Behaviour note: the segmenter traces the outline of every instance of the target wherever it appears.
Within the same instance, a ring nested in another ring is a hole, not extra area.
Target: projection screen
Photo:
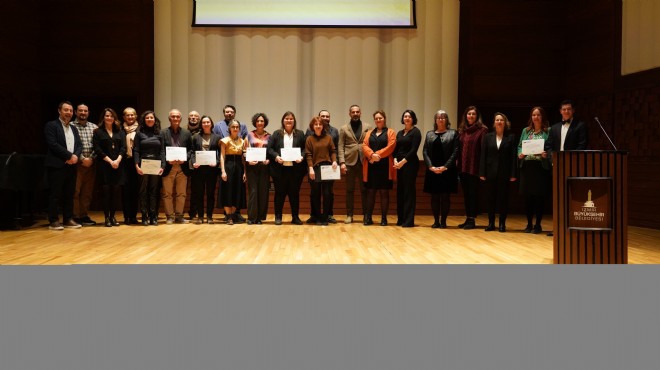
[[[312,27],[399,28],[412,28],[416,27],[414,0],[195,0],[194,5],[192,26],[202,27],[215,26],[244,27]]]

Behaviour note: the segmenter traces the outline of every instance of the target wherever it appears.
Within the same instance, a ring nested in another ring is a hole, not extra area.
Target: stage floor
[[[166,225],[162,215],[159,227],[125,226],[107,228],[103,226],[84,227],[77,230],[49,231],[45,221],[21,231],[0,231],[0,264],[9,265],[132,264],[551,264],[553,260],[552,239],[544,233],[536,235],[521,232],[526,222],[523,216],[512,215],[507,222],[507,232],[484,232],[486,220],[483,215],[477,220],[478,228],[473,230],[460,230],[456,225],[463,221],[463,217],[453,216],[448,219],[448,229],[431,229],[432,216],[417,216],[415,228],[394,227],[395,216],[389,215],[390,226],[379,226],[380,217],[375,217],[373,226],[363,226],[361,215],[353,224],[344,224],[344,216],[337,215],[338,223],[327,226],[306,225],[298,226],[289,224],[290,216],[285,215],[283,226],[273,225],[273,214],[261,225],[238,224],[230,226],[223,223],[196,225]],[[660,230],[629,227],[628,260],[630,264],[660,264]],[[98,222],[103,220],[102,213],[92,213],[92,218]],[[551,219],[543,222],[543,230],[551,229]]]

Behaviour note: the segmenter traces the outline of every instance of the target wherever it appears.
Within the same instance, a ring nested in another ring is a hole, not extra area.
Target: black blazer
[[[496,136],[495,132],[489,132],[484,137],[482,144],[479,175],[485,177],[487,181],[493,181],[499,178],[502,179],[506,178],[507,182],[511,178],[517,178],[516,172],[517,170],[517,143],[512,133],[505,133],[499,148],[497,147]]]
[[[100,127],[94,131],[93,138],[93,146],[98,159],[102,161],[107,156],[112,160],[116,160],[120,154],[122,157],[122,161],[127,159],[126,152],[126,144],[125,135],[122,130],[113,131],[113,135],[111,138],[104,127]]]
[[[181,147],[185,147],[186,153],[190,153],[192,142],[192,136],[190,133],[190,131],[184,128],[180,127],[179,138],[179,143]],[[172,146],[172,131],[171,127],[169,127],[160,131],[163,141],[163,150],[166,154],[166,147]],[[192,170],[191,169],[188,162],[181,164],[182,170],[186,176],[190,175]],[[164,177],[168,175],[172,167],[173,166],[166,161],[166,165],[162,176]]]
[[[193,164],[195,163],[196,159],[196,151],[202,151],[202,135],[197,133],[192,136],[191,142],[191,146],[189,154],[189,164],[191,169],[194,170]],[[219,142],[221,138],[219,135],[212,133],[210,139],[210,143],[209,150],[216,151],[216,161],[218,167],[220,164],[220,147]]]
[[[63,127],[59,119],[60,118],[47,122],[44,130],[47,147],[47,152],[44,164],[46,167],[59,168],[63,168],[66,164],[65,162],[70,159],[73,154],[80,157],[82,150],[82,143],[77,129],[71,122],[69,125],[73,133],[74,139],[74,149],[73,153],[68,151]]]
[[[281,154],[281,150],[284,146],[284,130],[280,129],[271,134],[267,147],[267,156],[270,161],[269,168],[270,175],[274,178],[280,177],[283,165],[275,161],[275,158]],[[293,147],[299,147],[304,158],[305,145],[306,139],[304,132],[294,128],[293,135]],[[307,172],[307,164],[305,160],[300,163],[292,163],[296,173],[302,178]]]
[[[444,158],[447,158],[446,162],[441,165],[449,169],[456,167],[456,160],[458,155],[459,145],[458,135],[456,131],[450,128],[442,137],[442,149],[444,153]],[[436,167],[441,167],[438,165],[434,166],[431,160],[433,156],[433,148],[432,144],[438,135],[432,130],[427,132],[423,148],[423,158],[427,168]]]
[[[569,127],[565,140],[564,146],[564,150],[587,150],[587,145],[588,137],[586,124],[582,121],[578,121],[574,119]],[[548,139],[544,146],[545,151],[549,153],[560,151],[561,141],[561,129],[564,122],[559,122],[551,126]]]

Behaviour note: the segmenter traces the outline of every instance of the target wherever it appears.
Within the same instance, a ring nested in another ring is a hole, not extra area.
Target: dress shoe
[[[60,221],[55,221],[51,223],[50,223],[48,228],[50,229],[48,230],[53,230],[60,231],[64,229],[62,225],[58,222]]]
[[[527,224],[526,228],[522,231],[525,233],[531,233],[533,230],[533,226],[531,224]]]
[[[464,222],[460,224],[457,225],[458,228],[463,228],[468,224],[469,220],[469,218],[466,218]]]
[[[149,225],[149,221],[147,215],[145,214],[143,214],[141,219],[141,223],[143,226],[147,226]]]
[[[263,224],[261,223],[263,222],[259,219],[255,221],[254,224],[259,225]]]
[[[80,222],[79,220],[78,223],[82,224],[84,226],[93,226],[97,224],[97,223],[89,218],[89,216],[86,216],[82,218]]]
[[[447,227],[446,223],[442,222],[441,221],[439,228],[444,229],[448,228]]]
[[[174,222],[177,224],[188,224],[189,222],[190,221],[186,219],[182,216],[177,216],[174,218]]]
[[[82,225],[81,225],[73,220],[74,219],[70,219],[66,221],[65,221],[63,225],[61,225],[65,228],[68,228],[77,229],[82,227]]]
[[[212,217],[207,217],[207,222],[205,223],[210,224],[214,224],[214,221]]]
[[[116,219],[115,217],[111,217],[110,219],[112,226],[116,226],[114,227],[120,226],[120,224]]]
[[[239,212],[235,212],[234,215],[234,219],[235,223],[245,223],[246,221],[246,220]]]
[[[204,223],[203,218],[199,217],[200,218],[195,218],[194,224],[195,223],[197,225],[203,224]]]
[[[247,225],[252,225],[253,223],[253,221],[248,219],[247,221]]]
[[[294,216],[292,219],[291,223],[295,225],[302,225],[303,223],[301,219],[298,216]]]
[[[498,231],[501,232],[506,232],[506,228],[505,224],[501,224],[500,226],[499,224],[499,228]]]
[[[104,224],[105,227],[112,227],[112,223],[109,217],[105,217]]]
[[[474,219],[473,218],[469,218],[466,222],[464,226],[462,227],[464,230],[468,230],[473,229],[476,227],[476,223]],[[460,228],[460,225],[459,226]]]
[[[535,225],[532,232],[534,234],[540,234],[542,231],[541,225]]]
[[[373,221],[371,215],[367,214],[366,216],[365,214],[363,221],[363,225],[368,226],[373,224]]]
[[[306,221],[307,224],[316,224],[318,220],[317,219],[316,217],[312,216],[310,216]]]
[[[414,227],[414,224],[402,224],[401,227],[404,228],[410,228]]]
[[[334,224],[338,223],[337,222],[337,220],[332,216],[328,216],[327,221],[328,222]]]
[[[495,229],[495,228],[494,224],[489,224],[485,229],[486,232],[494,231]]]
[[[441,226],[439,222],[436,222],[432,224],[431,227],[432,228],[440,228],[440,226]]]
[[[158,215],[154,213],[150,215],[150,225],[157,226],[158,224]]]
[[[349,215],[349,217],[348,215],[345,219],[345,224],[351,224],[353,220],[353,217]]]
[[[388,222],[387,217],[383,216],[380,223],[381,226],[387,226],[388,224]]]
[[[282,217],[280,216],[276,216],[275,219],[274,224],[277,225],[282,225]]]
[[[167,215],[166,218],[166,224],[174,224],[174,217],[172,216]]]

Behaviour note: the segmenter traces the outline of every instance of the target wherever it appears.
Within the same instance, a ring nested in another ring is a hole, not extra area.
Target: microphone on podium
[[[607,133],[603,126],[599,120],[598,117],[594,117],[595,121],[596,121],[603,132],[611,144],[613,146],[614,150],[618,150],[617,148],[614,144],[610,137]]]

